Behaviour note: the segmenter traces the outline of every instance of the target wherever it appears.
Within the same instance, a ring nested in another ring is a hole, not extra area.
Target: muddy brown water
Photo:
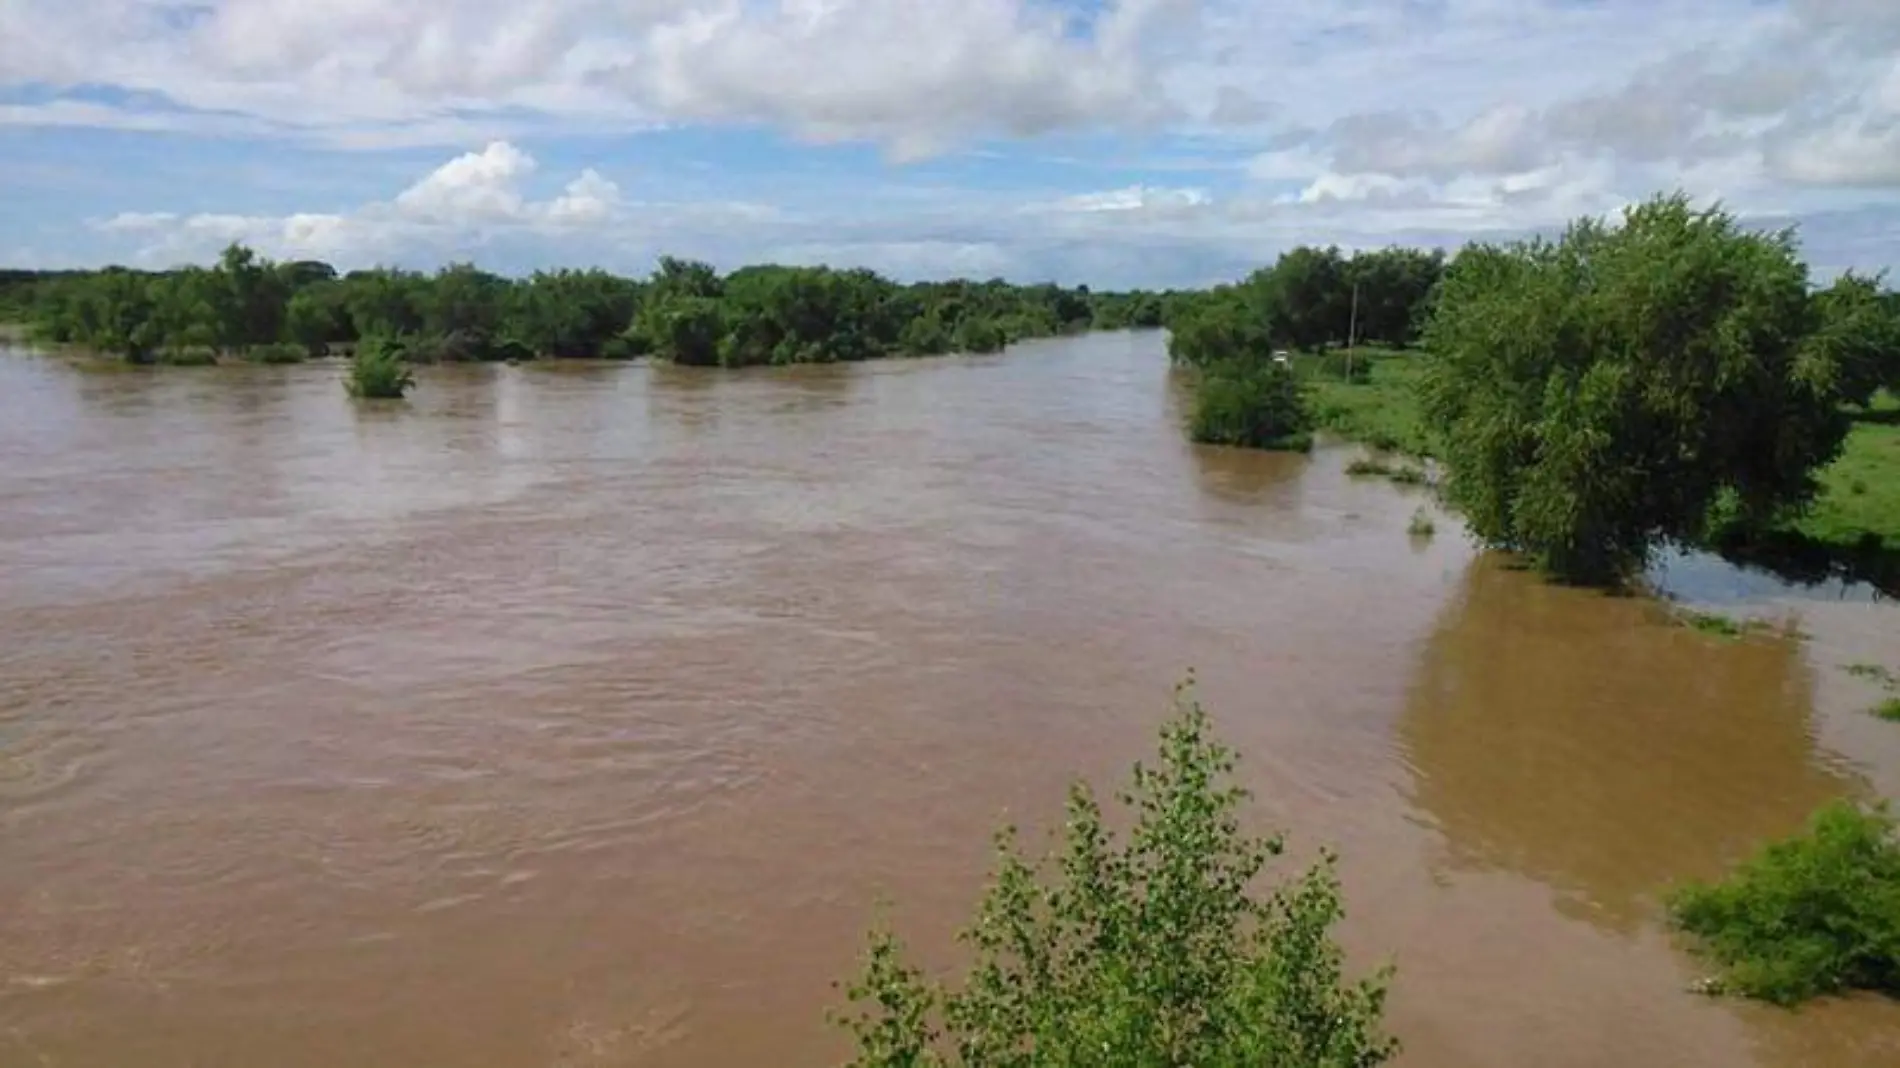
[[[1870,1066],[1900,1064],[1900,1012],[1861,998],[1789,1013],[1684,994],[1700,970],[1661,930],[1657,895],[1674,880],[1708,875],[1832,796],[1900,793],[1900,730],[1864,714],[1876,694],[1841,664],[1900,661],[1900,613],[1853,590],[1797,591],[1700,561],[1677,568],[1678,593],[1798,621],[1810,639],[1717,640],[1668,625],[1653,603],[1554,588],[1472,551],[1446,517],[1428,543],[1404,535],[1418,495],[1343,476],[1349,447],[1301,458],[1192,448],[1178,434],[1179,396],[1155,335],[1121,334],[1027,345],[1000,356],[725,375],[635,366],[428,369],[408,405],[355,407],[328,366],[106,373],[18,353],[0,355],[0,1066],[822,1065],[842,1052],[822,1017],[880,897],[926,959],[943,961],[980,885],[990,829],[1007,818],[1046,828],[1072,774],[1109,781],[1147,749],[1174,682],[1191,666],[1224,734],[1244,751],[1259,826],[1289,828],[1296,854],[1329,844],[1343,852],[1354,963],[1397,962],[1392,1021],[1413,1066]]]

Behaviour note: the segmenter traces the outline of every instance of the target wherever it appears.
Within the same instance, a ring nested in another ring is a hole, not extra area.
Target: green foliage
[[[367,337],[402,338],[411,363],[518,360],[535,357],[628,359],[648,354],[682,363],[729,366],[844,361],[962,351],[993,352],[1016,340],[1072,332],[1106,324],[1153,327],[1167,315],[1168,298],[1149,292],[1102,294],[1046,283],[1019,287],[996,279],[899,285],[870,271],[764,265],[721,274],[709,264],[664,256],[646,280],[624,279],[599,270],[541,272],[517,281],[457,263],[430,275],[390,269],[356,271],[339,278],[330,266],[309,260],[275,265],[233,245],[215,266],[151,274],[120,269],[60,274],[15,271],[0,277],[0,316],[17,309],[43,341],[79,344],[141,362],[157,362],[159,351],[189,348],[236,355],[286,342],[317,356]]]
[[[1063,848],[1038,862],[1025,858],[1011,829],[998,834],[996,870],[965,939],[975,961],[959,984],[938,984],[904,961],[901,944],[887,931],[874,933],[861,976],[846,989],[854,1010],[838,1018],[855,1040],[857,1068],[940,1065],[1003,1066],[1125,1065],[1135,1067],[1274,1065],[1278,1068],[1373,1068],[1398,1052],[1381,1028],[1388,971],[1356,983],[1344,980],[1342,954],[1331,933],[1344,914],[1332,856],[1260,897],[1251,892],[1283,840],[1247,836],[1238,819],[1245,792],[1229,783],[1235,757],[1215,740],[1205,711],[1184,694],[1162,732],[1159,763],[1135,766],[1132,785],[1117,797],[1134,817],[1124,840],[1108,828],[1101,805],[1085,783],[1071,788]]]
[[[1407,532],[1410,537],[1417,538],[1431,538],[1435,533],[1435,524],[1429,512],[1425,508],[1421,507],[1415,510],[1408,524]]]
[[[1241,358],[1205,366],[1196,385],[1189,426],[1189,438],[1200,443],[1300,451],[1310,448],[1312,422],[1301,385],[1290,369],[1269,361]]]
[[[1755,633],[1772,629],[1769,623],[1758,619],[1739,620],[1717,613],[1709,613],[1693,611],[1683,611],[1677,615],[1682,625],[1706,635],[1732,639],[1740,638]]]
[[[1627,212],[1619,228],[1581,219],[1557,241],[1474,247],[1461,253],[1444,280],[1425,338],[1434,355],[1421,386],[1426,420],[1443,442],[1450,468],[1448,494],[1482,540],[1526,552],[1557,577],[1588,582],[1613,581],[1642,566],[1657,541],[1700,539],[1717,500],[1732,500],[1745,525],[1756,526],[1815,494],[1814,472],[1837,454],[1847,427],[1832,389],[1846,337],[1816,329],[1820,320],[1789,233],[1746,233],[1722,210],[1697,210],[1681,195],[1657,198]]]
[[[1900,722],[1900,697],[1894,697],[1884,700],[1873,708],[1872,714],[1881,719],[1891,722]]]
[[[299,344],[286,342],[273,342],[253,346],[243,351],[243,358],[250,362],[271,365],[294,364],[304,362],[308,357],[308,352],[305,346]]]
[[[1203,368],[1240,359],[1261,362],[1269,361],[1274,351],[1270,320],[1242,288],[1228,286],[1218,288],[1181,310],[1171,323],[1168,347],[1171,360],[1178,365]]]
[[[153,353],[145,361],[159,366],[180,367],[199,367],[216,366],[219,362],[217,353],[209,347],[185,345],[165,348]]]
[[[1893,672],[1881,665],[1869,663],[1855,663],[1844,666],[1843,670],[1855,678],[1876,682],[1889,687],[1900,684]]]
[[[405,347],[401,341],[390,338],[373,338],[364,340],[357,350],[349,370],[346,387],[352,396],[367,399],[401,399],[414,384],[413,375],[407,363]]]
[[[1719,883],[1688,886],[1675,892],[1668,901],[1673,919],[1724,971],[1714,985],[1717,990],[1789,1005],[1816,996],[1858,989],[1900,995],[1900,848],[1893,819],[1885,807],[1863,808],[1841,800],[1819,810],[1803,834],[1770,845]]]
[[[1370,477],[1385,478],[1400,485],[1420,485],[1426,482],[1426,473],[1421,467],[1407,463],[1397,463],[1378,457],[1361,457],[1350,462],[1346,468],[1346,475],[1357,478]]]

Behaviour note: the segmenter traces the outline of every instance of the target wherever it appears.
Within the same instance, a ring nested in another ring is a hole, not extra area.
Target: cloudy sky
[[[1764,225],[1797,224],[1817,269],[1900,266],[1900,0],[198,0],[0,0],[0,265],[166,264],[207,258],[235,238],[273,255],[423,266],[464,258],[507,272],[560,264],[644,271],[662,250],[734,266],[759,261],[869,265],[903,277],[998,274],[1107,285],[1200,283],[1236,275],[1296,243],[1445,243],[1523,233],[1676,187],[1721,200]]]

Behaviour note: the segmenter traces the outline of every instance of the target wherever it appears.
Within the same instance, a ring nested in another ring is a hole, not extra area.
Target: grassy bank
[[[1341,358],[1336,354],[1323,358],[1304,354],[1296,359],[1296,369],[1309,385],[1314,417],[1319,426],[1379,449],[1404,452],[1416,456],[1431,456],[1430,440],[1421,424],[1415,386],[1423,365],[1419,354],[1390,349],[1362,348],[1355,351],[1352,359],[1366,361],[1368,379],[1361,383],[1348,382],[1337,372]]]
[[[1900,399],[1884,394],[1870,410],[1858,416],[1839,459],[1821,473],[1822,493],[1808,513],[1787,525],[1782,534],[1841,551],[1867,551],[1869,547],[1900,550]],[[1295,365],[1309,387],[1316,423],[1325,429],[1378,448],[1422,456],[1432,456],[1431,441],[1421,422],[1416,389],[1426,358],[1421,352],[1369,348],[1356,351],[1355,359],[1366,359],[1370,375],[1364,383],[1347,382],[1339,370],[1339,356],[1300,355]]]
[[[1872,409],[1860,415],[1847,439],[1842,456],[1822,473],[1823,492],[1811,512],[1792,527],[1796,533],[1829,545],[1855,546],[1877,535],[1888,549],[1900,549],[1900,399],[1886,394],[1878,399]]]

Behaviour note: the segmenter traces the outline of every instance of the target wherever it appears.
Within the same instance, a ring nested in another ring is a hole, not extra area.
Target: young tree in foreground
[[[1162,729],[1159,764],[1135,766],[1131,787],[1117,798],[1134,816],[1125,840],[1107,829],[1100,803],[1084,783],[1071,788],[1064,848],[1039,864],[1023,858],[1012,829],[999,834],[997,869],[965,940],[975,959],[961,984],[941,985],[904,961],[900,943],[888,932],[874,933],[861,977],[847,988],[855,1010],[839,1019],[856,1040],[855,1066],[1048,1066],[1370,1068],[1394,1057],[1398,1045],[1381,1031],[1387,971],[1357,983],[1346,982],[1332,929],[1343,915],[1332,856],[1262,897],[1249,893],[1270,858],[1282,853],[1282,838],[1252,838],[1241,831],[1237,813],[1246,793],[1229,782],[1235,758],[1213,738],[1207,715],[1183,688],[1175,715]]]
[[[1640,567],[1657,541],[1699,539],[1718,501],[1747,528],[1813,498],[1816,470],[1837,455],[1848,425],[1839,410],[1843,366],[1859,348],[1856,325],[1872,319],[1837,316],[1828,302],[1813,296],[1790,234],[1745,232],[1724,210],[1696,210],[1679,194],[1631,208],[1616,228],[1585,218],[1558,240],[1469,249],[1457,257],[1443,283],[1425,338],[1435,358],[1423,382],[1423,408],[1450,468],[1448,492],[1479,538],[1528,553],[1560,578],[1594,582],[1615,580]]]

